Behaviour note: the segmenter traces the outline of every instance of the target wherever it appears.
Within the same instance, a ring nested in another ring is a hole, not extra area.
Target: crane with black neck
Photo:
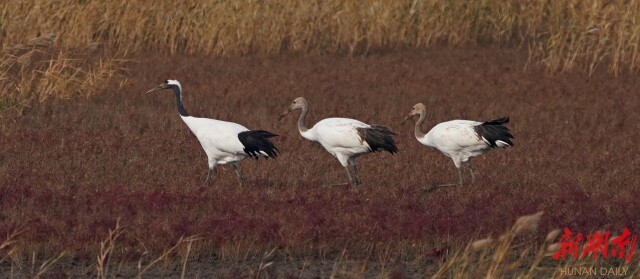
[[[161,90],[170,89],[175,95],[178,112],[181,118],[197,138],[205,152],[208,158],[208,170],[204,185],[208,184],[210,180],[211,174],[217,165],[231,164],[234,169],[241,184],[244,180],[241,172],[238,166],[238,162],[247,157],[251,157],[257,159],[260,157],[273,158],[277,157],[279,151],[270,139],[278,135],[264,130],[250,130],[243,126],[236,123],[213,119],[194,117],[189,115],[183,105],[182,86],[177,80],[167,80],[145,93],[147,94]]]

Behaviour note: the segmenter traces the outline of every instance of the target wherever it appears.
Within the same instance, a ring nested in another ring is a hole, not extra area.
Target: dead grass
[[[7,278],[21,277],[28,275],[33,278],[80,276],[93,276],[100,278],[133,277],[137,278],[161,276],[186,277],[214,276],[225,278],[241,277],[264,278],[314,277],[341,278],[362,278],[367,277],[384,278],[413,277],[452,278],[564,278],[581,274],[576,271],[567,271],[573,268],[591,269],[599,275],[611,275],[602,270],[614,269],[626,278],[634,278],[640,274],[640,264],[635,262],[586,258],[552,261],[551,256],[555,251],[556,230],[552,231],[541,244],[536,244],[537,227],[541,220],[542,212],[533,215],[520,217],[513,226],[496,239],[489,238],[473,241],[464,247],[456,246],[437,253],[415,253],[415,244],[409,249],[414,251],[407,255],[406,247],[388,242],[382,245],[372,244],[363,255],[355,246],[350,245],[328,257],[321,255],[305,254],[289,258],[281,248],[276,247],[249,258],[238,257],[221,261],[234,262],[243,268],[238,269],[220,268],[211,270],[205,265],[199,264],[201,256],[191,256],[193,244],[204,239],[194,236],[180,238],[174,245],[159,253],[146,252],[137,255],[138,262],[135,267],[122,252],[113,254],[115,246],[121,245],[119,237],[127,233],[127,229],[117,223],[101,242],[96,264],[83,269],[73,268],[62,271],[70,266],[60,261],[66,256],[65,252],[43,261],[35,270],[37,259],[34,253],[31,259],[31,271],[23,270],[22,261],[0,259],[0,265],[11,266]],[[0,253],[15,253],[16,247],[8,249],[20,235],[15,233],[0,243]],[[312,264],[327,267],[322,271],[310,274],[304,270]],[[186,269],[188,262],[192,262],[193,270]],[[72,266],[82,263],[71,260]],[[56,269],[55,265],[60,265],[62,269]]]
[[[64,1],[46,2],[32,0],[28,1],[6,1],[0,4],[0,44],[6,47],[46,32],[57,32],[56,42],[66,48],[79,49],[101,41],[112,47],[136,50],[159,50],[172,53],[213,54],[225,56],[252,53],[275,54],[283,52],[367,54],[371,51],[426,47],[444,43],[453,46],[487,44],[528,47],[532,62],[540,62],[553,71],[567,71],[577,68],[592,72],[601,65],[616,74],[622,71],[637,71],[640,66],[639,44],[640,40],[640,4],[634,1],[578,0],[546,1],[466,1],[414,0],[392,1],[375,0],[359,1],[297,1],[293,0],[263,1],[246,0],[213,2],[207,1],[137,1],[133,2],[109,1]]]
[[[114,77],[120,77],[124,70],[126,51],[117,51],[113,53],[93,48],[74,49],[54,48],[55,35],[51,33],[39,37],[33,38],[26,44],[17,44],[0,52],[0,116],[6,115],[7,110],[19,113],[26,108],[46,101],[50,99],[60,99],[85,98],[102,92]]]

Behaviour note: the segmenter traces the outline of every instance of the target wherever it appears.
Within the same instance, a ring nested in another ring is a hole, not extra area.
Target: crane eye
[[[164,83],[167,84],[170,82],[167,80],[165,80]]]

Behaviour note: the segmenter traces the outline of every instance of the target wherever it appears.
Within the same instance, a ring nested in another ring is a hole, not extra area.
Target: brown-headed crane
[[[461,166],[463,163],[469,168],[471,175],[472,183],[476,183],[476,179],[470,158],[481,155],[494,148],[506,148],[514,145],[512,141],[513,137],[508,128],[503,126],[509,122],[509,118],[505,117],[485,122],[480,122],[468,120],[453,120],[440,123],[433,127],[430,131],[425,134],[421,128],[426,119],[426,108],[424,104],[419,103],[414,105],[408,116],[406,116],[402,123],[404,123],[413,116],[418,114],[419,118],[415,124],[414,133],[417,140],[422,144],[436,149],[443,153],[447,157],[451,158],[457,169],[459,178],[459,184],[447,184],[434,186],[441,187],[463,185],[463,177]]]
[[[320,143],[330,154],[337,158],[346,171],[349,181],[351,185],[360,185],[362,182],[356,163],[356,158],[368,153],[382,151],[386,151],[394,155],[398,150],[392,137],[396,134],[387,128],[379,125],[370,125],[354,119],[344,118],[327,118],[320,121],[310,128],[306,128],[305,121],[309,111],[309,103],[304,97],[299,97],[294,100],[286,111],[280,115],[279,120],[293,110],[300,109],[301,113],[298,119],[297,125],[300,135],[308,140]],[[348,166],[353,168],[354,176],[352,176]]]

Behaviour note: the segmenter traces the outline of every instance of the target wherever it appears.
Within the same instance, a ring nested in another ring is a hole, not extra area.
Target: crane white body
[[[245,148],[238,138],[238,134],[250,130],[245,127],[236,123],[212,119],[194,117],[190,116],[181,116],[182,119],[196,137],[207,155],[210,168],[214,168],[216,164],[224,164],[237,162],[247,157],[243,149]]]
[[[308,140],[318,142],[331,154],[339,160],[343,167],[347,167],[349,158],[355,158],[361,155],[372,152],[367,142],[359,135],[357,128],[371,128],[371,126],[355,119],[343,118],[327,118],[318,122],[311,128],[305,131],[300,131],[301,136]]]
[[[483,139],[475,132],[474,127],[482,124],[481,122],[466,120],[450,120],[452,121],[443,122],[436,125],[426,134],[422,137],[417,137],[417,140],[422,144],[437,149],[445,155],[453,160],[454,164],[459,168],[462,162],[467,162],[471,157],[480,156],[492,148],[487,144],[486,139]]]

